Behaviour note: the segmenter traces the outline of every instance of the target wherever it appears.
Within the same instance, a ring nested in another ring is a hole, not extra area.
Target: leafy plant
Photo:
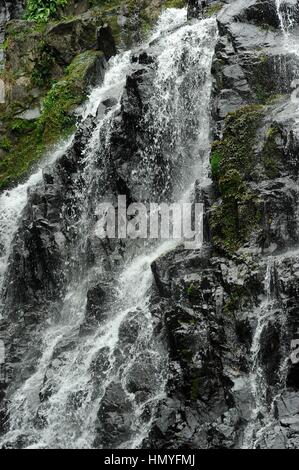
[[[11,148],[11,142],[9,138],[7,137],[3,137],[0,141],[0,148],[5,151],[9,151]]]
[[[38,22],[45,22],[52,18],[56,16],[58,8],[66,5],[69,0],[28,0],[26,8],[26,18]]]

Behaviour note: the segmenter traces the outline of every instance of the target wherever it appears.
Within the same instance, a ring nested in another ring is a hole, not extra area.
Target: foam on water
[[[150,429],[157,405],[165,395],[165,386],[167,379],[167,355],[154,332],[154,323],[150,308],[150,300],[153,278],[151,268],[152,262],[177,246],[180,241],[166,241],[150,247],[146,244],[134,258],[125,265],[115,280],[105,319],[91,331],[82,335],[80,329],[84,323],[88,290],[101,267],[96,265],[92,273],[75,266],[80,275],[71,280],[63,302],[59,319],[50,316],[42,334],[42,352],[35,371],[10,397],[10,429],[1,440],[0,444],[15,446],[21,439],[25,448],[92,448],[102,424],[99,412],[105,404],[106,396],[113,384],[118,384],[124,392],[126,403],[131,410],[126,439],[121,436],[114,446],[134,448],[141,446]],[[144,174],[136,175],[137,180],[150,184],[155,168],[152,163],[156,150],[163,149],[164,155],[168,152],[164,145],[167,140],[170,151],[166,156],[183,163],[180,175],[176,175],[176,200],[183,200],[197,177],[203,185],[208,182],[209,114],[210,95],[212,83],[211,68],[216,38],[215,18],[191,23],[186,22],[186,9],[168,9],[162,14],[156,28],[147,43],[154,48],[157,59],[157,65],[148,112],[145,118],[145,123],[154,137],[153,148],[143,149]],[[107,98],[114,99],[113,109],[98,119],[97,124],[85,151],[85,168],[81,178],[85,181],[84,191],[79,190],[76,199],[82,214],[78,223],[80,237],[77,248],[79,253],[84,251],[93,226],[88,205],[94,204],[97,198],[97,188],[104,169],[95,165],[102,146],[109,148],[111,127],[115,110],[119,109],[122,91],[126,82],[126,76],[131,70],[131,52],[126,52],[114,58],[109,64],[104,83],[91,92],[88,105],[83,111],[83,116],[96,115],[99,104]],[[132,375],[138,370],[144,371],[145,363],[148,392],[145,399],[138,401],[129,386]],[[132,321],[137,329],[136,338],[130,344],[122,342],[123,331],[129,328]],[[22,197],[19,214],[26,203],[26,197]],[[80,254],[75,261],[80,264]]]

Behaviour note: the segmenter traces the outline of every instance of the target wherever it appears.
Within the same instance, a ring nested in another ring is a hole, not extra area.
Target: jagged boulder
[[[132,405],[128,397],[124,391],[121,384],[117,382],[112,382],[107,388],[98,413],[98,420],[96,425],[97,431],[97,436],[94,444],[96,447],[113,448],[115,444],[119,445],[120,442],[124,443],[129,441],[132,421],[134,419]]]

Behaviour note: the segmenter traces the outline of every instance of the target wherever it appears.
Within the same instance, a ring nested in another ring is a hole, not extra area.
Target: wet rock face
[[[50,304],[54,307],[51,312],[59,318],[60,314],[59,309],[60,302],[65,292],[65,286],[67,266],[71,267],[69,262],[72,244],[76,236],[70,230],[70,226],[75,223],[76,216],[70,203],[73,198],[76,182],[75,176],[79,169],[83,150],[93,128],[93,123],[89,118],[79,129],[74,139],[73,145],[68,152],[59,159],[58,163],[51,168],[44,170],[43,181],[29,194],[28,203],[23,213],[22,220],[14,239],[12,252],[10,258],[10,266],[3,289],[1,310],[3,317],[0,321],[0,336],[6,346],[6,373],[5,389],[8,396],[10,392],[10,386],[14,389],[31,375],[42,353],[41,342],[43,324],[49,316]],[[30,346],[31,340],[35,341],[35,349]],[[1,411],[4,415],[4,423],[7,418],[5,411]],[[4,409],[7,401],[2,402]],[[60,217],[63,212],[65,217]]]
[[[85,207],[80,207],[80,196],[84,183],[79,174],[85,170],[83,159],[84,154],[99,116],[104,115],[116,105],[116,101],[108,98],[101,103],[96,118],[88,117],[79,127],[69,150],[58,159],[57,163],[43,171],[43,181],[29,195],[28,203],[23,214],[22,221],[14,240],[9,271],[4,289],[6,316],[14,315],[19,307],[29,311],[45,303],[58,300],[63,296],[67,274],[76,268],[69,259],[80,235],[80,228],[77,224]],[[138,141],[141,137],[142,129],[139,123],[143,118],[149,95],[149,83],[153,73],[151,60],[148,69],[138,70],[128,77],[125,91],[122,98],[121,111],[116,113],[112,120],[111,140],[107,160],[107,170],[96,193],[98,198],[105,190],[114,197],[118,194],[126,194],[128,204],[136,197],[133,190],[135,182],[132,178],[132,165],[142,165],[138,162]],[[106,296],[105,291],[107,287],[104,282],[103,288],[100,283],[88,292],[87,315],[100,321],[100,310],[96,309],[101,306]],[[105,247],[93,246],[94,240],[90,239],[84,257],[87,264],[94,264],[95,251],[111,253],[117,243]],[[103,61],[99,62],[97,70],[89,69],[86,78],[90,84],[94,84],[94,78],[103,77],[105,72]],[[105,148],[102,155],[99,148],[99,166],[102,158],[106,158]],[[103,254],[107,265],[114,261]],[[129,161],[133,156],[133,164]],[[141,189],[144,182],[140,181]],[[134,163],[134,151],[136,154]]]
[[[188,16],[190,19],[193,18],[199,18],[202,14],[203,2],[200,0],[189,0],[188,3]]]
[[[86,308],[87,314],[93,317],[96,317],[98,321],[101,321],[99,306],[101,306],[103,303],[105,299],[106,295],[104,290],[99,284],[92,289],[90,290],[89,291],[87,295],[87,304]]]
[[[15,19],[20,17],[23,11],[25,4],[25,0],[22,0],[11,2],[5,0],[1,0],[0,3],[0,44],[3,45],[5,38],[5,27],[8,21],[12,19]],[[0,57],[0,63],[1,69],[3,66],[4,54],[1,48]],[[5,101],[5,95],[1,101]]]
[[[163,300],[154,309],[160,309],[167,336],[170,359],[170,373],[167,388],[168,399],[161,404],[147,445],[162,448],[209,448],[232,447],[236,441],[243,417],[237,403],[239,399],[233,392],[233,370],[239,370],[241,375],[247,372],[246,356],[248,351],[246,342],[250,340],[250,327],[246,332],[245,338],[241,335],[242,321],[233,316],[232,295],[233,286],[232,281],[226,277],[233,274],[233,266],[226,267],[224,260],[212,258],[208,250],[201,253],[179,251],[158,260],[153,266],[159,292]],[[250,402],[250,392],[245,390],[241,400]],[[250,281],[254,287],[254,280],[244,281],[244,288],[250,290]],[[253,296],[259,294],[252,289]]]
[[[284,54],[276,48],[280,24],[273,1],[236,0],[227,3],[218,17],[219,34],[212,71],[214,81],[212,102],[214,143],[211,156],[213,185],[201,191],[206,207],[205,245],[202,250],[195,251],[178,248],[152,262],[153,283],[149,304],[154,326],[154,338],[159,338],[168,354],[167,375],[164,397],[158,400],[152,422],[149,408],[144,407],[141,421],[150,431],[141,445],[148,448],[170,449],[189,448],[299,448],[299,372],[293,345],[299,335],[298,179],[299,173],[299,144],[295,122],[297,104],[290,102],[289,96],[272,96],[290,93],[296,59],[292,54]],[[43,174],[43,181],[31,193],[14,241],[4,293],[5,319],[0,321],[0,338],[7,342],[9,380],[0,391],[0,433],[6,431],[7,410],[14,387],[31,376],[42,353],[41,332],[49,314],[47,306],[59,317],[61,304],[69,278],[78,279],[97,263],[101,269],[87,287],[81,283],[87,301],[81,307],[84,319],[71,337],[62,337],[55,346],[45,371],[39,394],[39,404],[34,426],[41,430],[47,426],[47,404],[56,391],[54,378],[79,342],[110,319],[116,297],[115,272],[132,246],[115,242],[101,243],[90,235],[84,246],[78,244],[84,207],[81,198],[84,187],[82,172],[86,171],[84,155],[98,118],[107,116],[112,110],[113,120],[105,135],[109,135],[109,147],[95,148],[86,221],[93,212],[95,201],[104,195],[115,201],[118,194],[126,194],[128,202],[150,198],[165,189],[167,173],[162,151],[155,154],[155,163],[162,171],[147,187],[148,175],[142,177],[142,151],[153,137],[143,120],[150,105],[152,83],[157,64],[153,44],[148,50],[135,52],[119,108],[113,97],[107,97],[99,106],[96,118],[89,117],[79,127],[70,150]],[[144,327],[144,313],[141,309],[129,310],[118,326],[118,337],[112,361],[110,347],[102,346],[88,363],[89,383],[93,396],[103,391],[102,399],[95,409],[96,427],[94,447],[114,448],[131,441],[136,406],[151,402],[159,385],[156,358],[142,349],[142,341],[133,361],[132,350]],[[92,37],[108,58],[115,52],[115,44],[107,40],[108,29],[104,26],[99,29],[92,28]],[[80,388],[69,397],[70,409],[79,411],[91,398]],[[189,1],[189,17],[200,17],[203,8],[213,3]],[[110,367],[118,371],[127,366],[126,381],[121,380],[118,374],[103,388]],[[81,21],[59,27],[70,43],[74,28],[84,28]],[[56,38],[56,29],[52,46],[61,52],[66,45]],[[36,343],[34,354],[27,348],[32,338]],[[15,445],[23,448],[27,442],[25,437]],[[88,27],[80,41],[89,40]],[[75,42],[71,47],[80,48],[82,44]],[[223,232],[217,231],[219,219]],[[103,168],[100,178],[96,171]]]
[[[296,429],[298,406],[298,382],[296,378],[298,367],[290,359],[292,338],[297,338],[298,324],[298,308],[294,303],[297,293],[297,273],[298,256],[289,254],[277,259],[271,271],[271,277],[267,291],[263,281],[267,268],[264,261],[252,261],[246,265],[239,259],[229,261],[225,258],[217,258],[208,251],[200,253],[178,251],[156,261],[153,266],[157,288],[161,298],[153,303],[154,312],[160,311],[160,317],[167,336],[170,363],[167,387],[167,399],[160,404],[153,427],[146,445],[161,448],[177,448],[184,446],[191,448],[237,448],[250,445],[244,442],[248,426],[252,421],[252,408],[255,402],[252,386],[258,387],[258,393],[266,407],[261,407],[256,430],[260,431],[249,444],[264,448],[290,448],[298,446],[298,435]],[[259,330],[259,320],[265,313],[268,318]],[[288,404],[281,409],[285,399]]]
[[[225,6],[218,17],[220,37],[217,45],[214,66],[216,85],[215,116],[216,120],[221,122],[228,112],[234,111],[244,105],[254,102],[263,103],[268,99],[276,95],[291,92],[291,83],[296,74],[294,65],[297,60],[292,54],[286,56],[277,46],[276,36],[280,34],[280,20],[278,16],[274,1],[258,2],[254,1],[248,2],[237,0],[234,4]],[[283,73],[277,73],[276,68],[280,64],[284,69]]]
[[[46,41],[48,46],[53,52],[53,53],[58,55],[60,60],[67,64],[78,54],[86,50],[97,49],[97,32],[100,27],[102,22],[100,18],[94,18],[90,12],[87,12],[82,15],[72,20],[58,23],[49,27],[46,33]],[[107,26],[106,29],[106,37],[109,35],[111,46],[113,43],[111,32]],[[101,45],[107,48],[107,38],[106,40],[106,44],[105,45],[103,39]],[[104,30],[101,34],[104,36]]]
[[[116,52],[116,48],[114,38],[110,26],[103,24],[102,18],[98,16],[93,16],[89,11],[72,19],[67,20],[56,23],[51,23],[41,32],[36,25],[36,23],[18,19],[18,20],[8,22],[7,31],[8,44],[6,52],[6,61],[13,73],[21,74],[28,80],[32,82],[31,87],[46,86],[46,80],[41,85],[32,81],[32,74],[35,69],[44,70],[49,75],[56,79],[61,77],[65,72],[65,67],[69,65],[76,56],[86,51],[99,50],[103,52],[107,59],[113,56]],[[45,80],[49,78],[44,76]]]
[[[260,213],[246,241],[240,242],[239,249],[227,254],[228,244],[222,243],[220,256],[206,249],[199,253],[186,253],[177,251],[154,262],[152,268],[157,289],[161,298],[155,308],[160,309],[162,322],[166,331],[170,358],[170,374],[167,386],[167,400],[161,403],[147,445],[170,448],[182,446],[194,448],[234,448],[245,447],[268,448],[298,448],[298,366],[294,350],[298,336],[298,267],[298,140],[294,105],[288,96],[275,100],[273,95],[291,93],[291,84],[299,64],[295,56],[283,53],[276,48],[277,37],[281,35],[279,19],[273,2],[237,1],[229,3],[218,16],[219,35],[213,67],[214,85],[213,109],[216,141],[211,161],[214,174],[214,194],[210,193],[210,224],[213,224],[213,213],[230,201],[231,194],[240,199],[238,223],[235,228],[228,224],[230,237],[235,229],[240,235],[245,220],[240,193],[243,184],[257,197]],[[247,131],[254,137],[246,151],[246,140],[242,140]],[[238,191],[234,192],[234,178],[243,174],[238,182]],[[278,64],[283,65],[284,73],[276,73]],[[250,131],[246,126],[255,113]],[[216,242],[212,225],[211,242]],[[238,127],[239,116],[242,115],[242,126]],[[230,207],[230,217],[235,209],[233,203]],[[256,406],[260,412],[256,415],[252,411]],[[222,211],[222,228],[226,223]],[[234,151],[230,154],[229,146],[234,146]],[[223,176],[228,163],[228,174]],[[243,152],[238,146],[241,140]],[[250,172],[244,168],[249,164]],[[250,207],[247,200],[246,211]]]
[[[24,10],[25,6],[26,0],[19,0],[13,1],[1,0],[0,7],[4,10],[5,8],[9,15],[9,19],[15,19],[20,17]]]
[[[72,149],[64,156],[60,160],[54,170],[45,171],[43,177],[43,183],[29,195],[29,201],[23,215],[22,223],[15,237],[14,248],[11,257],[11,266],[6,285],[6,293],[4,297],[6,301],[7,315],[9,316],[8,304],[12,305],[12,310],[16,311],[16,306],[28,305],[30,310],[36,304],[42,304],[43,300],[47,302],[58,298],[63,290],[63,280],[64,256],[68,240],[70,243],[70,237],[67,233],[69,220],[66,212],[64,220],[61,217],[66,201],[73,196],[74,182],[71,177],[78,169],[79,159],[81,158],[79,140],[81,145],[82,132],[92,132],[85,127],[85,131],[79,130]]]
[[[86,291],[86,304],[82,305],[84,319],[71,339],[62,339],[55,349],[45,373],[39,396],[40,404],[34,425],[42,428],[47,425],[46,407],[48,402],[57,389],[51,378],[64,364],[65,357],[74,350],[76,343],[110,318],[114,307],[115,294],[113,268],[123,261],[124,243],[121,248],[117,241],[101,242],[95,237],[86,238],[86,244],[83,248],[78,245],[81,235],[81,218],[86,208],[92,212],[90,223],[95,224],[94,204],[107,193],[114,199],[132,185],[130,172],[119,174],[119,167],[114,161],[122,152],[121,145],[116,143],[118,127],[123,125],[125,130],[119,138],[129,139],[133,134],[137,115],[142,116],[145,99],[135,85],[137,79],[145,96],[149,86],[138,79],[138,72],[134,72],[128,79],[127,89],[122,98],[122,112],[113,111],[111,144],[118,152],[106,154],[106,149],[96,148],[94,173],[102,163],[102,158],[107,158],[107,172],[91,183],[95,186],[91,189],[94,200],[83,203],[81,199],[86,184],[81,177],[85,170],[84,155],[99,117],[87,117],[80,125],[68,150],[53,164],[44,170],[42,180],[29,194],[28,202],[22,216],[22,220],[15,236],[2,296],[3,302],[2,310],[4,318],[0,320],[0,338],[6,343],[7,376],[1,400],[1,420],[7,421],[6,408],[10,395],[16,387],[32,374],[42,354],[42,346],[39,342],[45,322],[54,318],[59,320],[69,278],[83,280],[85,269],[92,268],[96,261],[104,272]],[[95,445],[112,445],[129,439],[132,419],[132,406],[129,402],[119,409],[125,393],[120,384],[116,384],[112,391],[108,390],[99,413],[102,422]],[[150,358],[144,357],[142,363],[136,363],[131,372],[127,387],[144,403],[157,387],[153,381],[155,370]],[[122,362],[124,354],[130,355],[130,349],[138,336],[142,319],[137,321],[135,311],[132,315],[120,328],[119,334],[120,342],[117,361]],[[104,350],[91,364],[91,373],[95,384],[101,384],[109,367],[109,354]],[[98,114],[105,115],[118,103],[111,98],[101,103]],[[118,431],[109,431],[112,423],[119,420]],[[37,338],[33,354],[30,344],[30,338]],[[84,397],[74,397],[74,403],[79,403],[84,401]],[[131,156],[129,148],[125,156],[125,165]],[[127,194],[128,202],[133,199],[129,188]],[[105,73],[101,66],[97,79]],[[148,364],[146,376],[143,370],[144,363]],[[89,71],[88,79],[92,81],[93,71]],[[107,130],[102,129],[104,140]],[[15,444],[26,447],[25,439],[24,443]]]
[[[131,403],[128,400],[127,396],[123,390],[120,383],[113,383],[107,388],[105,396],[98,413],[99,422],[97,432],[97,436],[95,444],[96,447],[110,448],[114,448],[117,443],[129,441],[130,436],[130,430],[133,418],[133,411]]]

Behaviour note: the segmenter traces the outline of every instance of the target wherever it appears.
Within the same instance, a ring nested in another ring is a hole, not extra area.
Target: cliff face
[[[52,155],[48,166],[30,181],[0,195],[4,210],[0,218],[2,306],[1,336],[6,346],[5,380],[1,390],[1,442],[4,447],[118,447],[122,446],[158,448],[299,448],[299,374],[296,350],[299,328],[298,293],[298,183],[299,161],[297,81],[299,62],[296,46],[299,11],[298,2],[253,1],[190,2],[187,11],[165,11],[147,43],[117,57],[107,67],[107,61],[128,39],[128,29],[115,29],[115,7],[119,13],[117,25],[130,22],[127,1],[92,15],[86,2],[70,2],[68,14],[75,8],[78,16],[42,27],[20,20],[8,24],[7,64],[14,70],[22,70],[21,79],[41,78],[30,105],[16,121],[35,123],[25,131],[30,141],[37,129],[41,146],[74,129],[74,111],[83,100],[89,85],[96,87],[88,103],[80,109],[81,119],[73,138]],[[126,195],[128,202],[172,200],[194,182],[194,173],[197,178],[192,194],[193,201],[205,203],[205,243],[201,250],[186,250],[181,246],[148,246],[140,241],[99,240],[95,235],[96,205],[104,200],[116,203],[119,194]],[[135,10],[138,25],[154,20],[163,2],[139,2]],[[42,93],[46,96],[40,117],[24,118],[24,112],[34,111]],[[5,238],[4,216],[19,220]],[[23,135],[15,134],[12,145],[23,145]],[[10,110],[18,79],[11,84]],[[45,57],[46,74],[40,74],[41,57]],[[24,60],[24,28],[31,28],[26,43]],[[3,184],[12,180],[6,165]],[[142,29],[138,28],[132,42],[138,42]],[[6,202],[16,197],[18,209]],[[53,77],[57,83],[47,91]],[[171,1],[163,6],[181,6]]]
[[[27,13],[24,2],[2,2],[1,7],[0,42],[1,46],[0,105],[1,118],[0,137],[0,188],[6,188],[22,178],[42,156],[50,145],[73,133],[76,120],[76,108],[85,100],[90,86],[95,86],[95,75],[101,79],[102,74],[94,74],[92,71],[105,68],[104,59],[108,59],[116,53],[116,49],[128,48],[142,40],[158,17],[165,4],[183,4],[184,2],[167,2],[163,0],[135,2],[131,1],[78,1],[74,0],[59,8],[54,17],[50,17],[47,22],[24,19]],[[53,101],[59,101],[59,106],[54,106]],[[69,74],[69,66],[73,73]]]
[[[172,374],[168,384],[168,400],[162,404],[152,437],[156,447],[188,445],[201,448],[243,447],[280,448],[298,448],[298,400],[297,363],[291,360],[293,347],[298,336],[297,280],[298,246],[298,168],[297,101],[289,99],[298,71],[298,56],[288,48],[284,50],[277,44],[286,30],[281,31],[281,19],[277,13],[275,2],[235,1],[226,6],[217,17],[219,33],[212,70],[214,81],[212,108],[215,140],[212,145],[211,166],[214,184],[205,194],[210,233],[207,237],[207,251],[199,254],[172,253],[155,262],[153,269],[162,298],[167,297],[166,307],[162,300],[159,308],[164,312],[164,323],[168,336]],[[286,7],[297,25],[298,2],[286,2]]]

